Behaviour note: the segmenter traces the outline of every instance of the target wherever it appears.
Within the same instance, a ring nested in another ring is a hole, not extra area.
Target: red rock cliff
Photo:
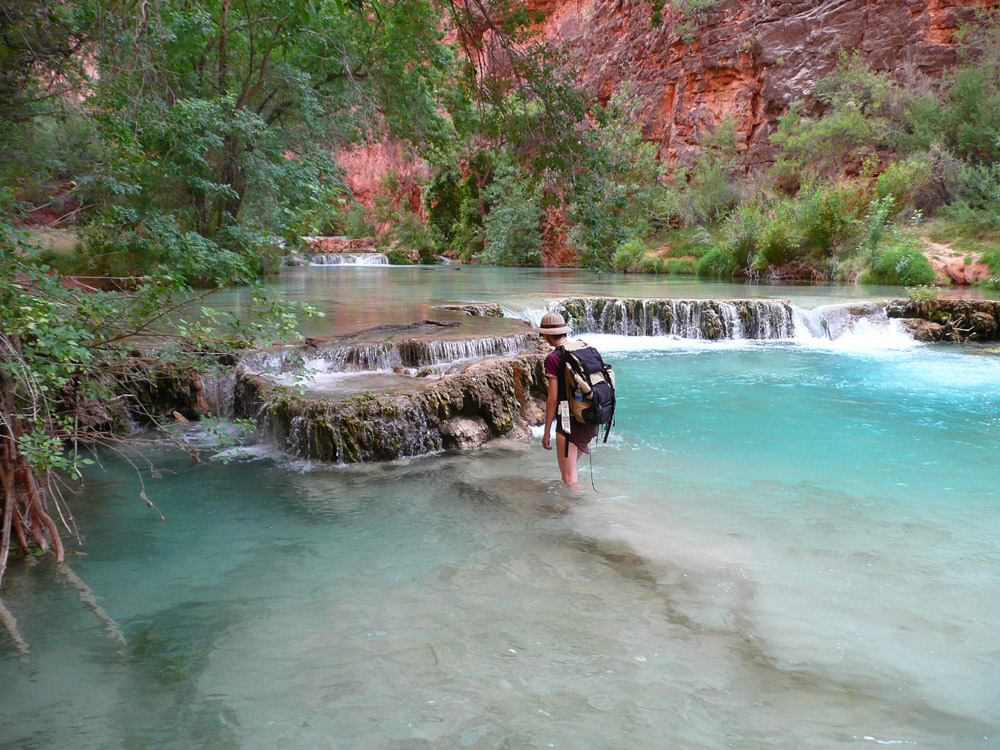
[[[631,93],[642,101],[641,126],[646,138],[659,144],[661,158],[668,163],[684,162],[695,153],[697,136],[726,117],[734,120],[750,164],[768,164],[773,156],[768,137],[790,102],[807,97],[816,82],[835,67],[842,52],[857,52],[875,69],[898,70],[906,66],[934,76],[956,60],[956,32],[962,23],[972,20],[978,8],[1000,4],[995,0],[721,0],[702,14],[684,18],[665,5],[662,25],[653,26],[651,4],[621,0],[527,0],[533,9],[545,15],[539,31],[551,41],[565,46],[578,81],[591,95],[606,101],[624,81],[631,81]],[[406,199],[416,211],[420,193],[412,179],[426,171],[409,163],[398,144],[386,144],[341,155],[341,163],[349,169],[348,183],[362,202],[370,205],[380,180],[389,169],[395,169],[410,187]],[[542,259],[546,266],[573,265],[577,259],[559,229],[565,222],[562,214],[549,216]]]
[[[653,26],[651,4],[616,0],[540,0],[532,4],[546,16],[541,30],[548,39],[565,45],[578,69],[578,80],[588,92],[604,100],[624,81],[632,81],[631,92],[642,100],[642,130],[647,138],[660,144],[660,157],[672,162],[691,154],[696,135],[728,116],[734,120],[752,163],[767,163],[771,156],[768,137],[778,118],[792,101],[806,97],[817,80],[833,70],[841,53],[856,51],[875,69],[895,70],[907,65],[934,76],[955,60],[955,34],[961,23],[972,20],[977,8],[998,4],[984,0],[762,0],[742,2],[722,0],[701,15],[684,18],[665,6],[661,26]]]

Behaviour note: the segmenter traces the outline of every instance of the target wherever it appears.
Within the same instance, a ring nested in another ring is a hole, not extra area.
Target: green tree
[[[514,162],[507,154],[502,154],[497,160],[493,178],[483,195],[490,209],[484,220],[484,249],[474,257],[481,262],[496,265],[535,266],[540,265],[541,259],[540,253],[542,238],[540,222],[544,214],[542,207],[542,188],[539,180]]]
[[[587,150],[571,175],[569,216],[574,225],[570,232],[570,242],[577,249],[584,266],[605,271],[611,267],[613,255],[618,247],[630,239],[646,237],[654,224],[665,220],[668,206],[666,190],[659,183],[663,170],[656,157],[655,145],[643,141],[641,132],[636,124],[639,102],[629,96],[628,88],[624,87],[606,105],[593,111],[597,126],[580,139],[587,146]]]
[[[181,265],[209,281],[256,276],[267,270],[276,239],[300,226],[302,217],[346,192],[330,149],[365,137],[401,135],[414,141],[445,139],[450,131],[436,94],[454,58],[449,47],[441,43],[441,14],[428,2],[380,3],[377,18],[332,0],[318,2],[261,0],[251,2],[171,0],[154,5],[118,6],[102,18],[96,94],[91,100],[110,159],[96,190],[104,210],[89,243],[93,257],[106,267],[152,264],[169,268]]]

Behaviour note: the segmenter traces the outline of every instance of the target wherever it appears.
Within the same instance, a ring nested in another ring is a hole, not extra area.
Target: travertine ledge
[[[255,419],[279,448],[299,457],[342,463],[392,460],[450,448],[469,449],[500,436],[522,437],[530,434],[530,427],[544,420],[545,380],[542,357],[532,352],[470,365],[465,371],[427,383],[408,393],[365,391],[336,399],[306,397],[259,374],[243,372],[237,378],[234,397],[234,416]]]

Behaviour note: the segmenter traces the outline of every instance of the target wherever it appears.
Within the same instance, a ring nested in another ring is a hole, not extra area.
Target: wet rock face
[[[235,415],[254,419],[268,431],[279,448],[305,458],[344,463],[379,461],[423,454],[445,448],[465,449],[479,446],[488,439],[505,435],[523,436],[545,416],[540,403],[548,391],[541,357],[535,353],[477,363],[459,374],[440,379],[410,393],[382,393],[367,391],[340,399],[306,398],[259,375],[244,372],[237,381],[234,403]]]
[[[981,300],[934,300],[919,302],[912,300],[894,300],[889,302],[886,311],[887,317],[900,319],[916,340],[929,342],[938,341],[956,342],[1000,340],[1000,302]]]
[[[464,450],[480,447],[492,437],[489,427],[481,417],[456,417],[441,423],[439,430],[441,434],[443,447]]]
[[[646,138],[660,143],[662,158],[685,161],[693,153],[698,134],[727,116],[734,120],[752,162],[765,163],[771,160],[770,133],[789,104],[808,95],[816,82],[836,66],[840,52],[856,52],[875,69],[897,70],[903,62],[933,76],[955,61],[955,35],[961,24],[972,20],[976,9],[989,4],[983,0],[767,0],[752,2],[721,0],[700,16],[681,17],[665,6],[663,25],[654,28],[649,3],[624,3],[613,0],[539,0],[528,4],[545,14],[542,32],[552,41],[565,44],[571,61],[580,69],[578,79],[588,92],[606,100],[623,81],[632,81],[631,93],[642,101],[641,126]]]

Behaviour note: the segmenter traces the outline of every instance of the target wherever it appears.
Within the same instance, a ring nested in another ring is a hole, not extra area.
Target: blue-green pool
[[[586,468],[578,494],[560,487],[554,456],[534,441],[500,441],[474,453],[435,455],[379,466],[331,467],[295,461],[257,445],[231,461],[193,461],[163,446],[152,451],[161,476],[144,480],[166,523],[138,498],[139,482],[129,466],[109,456],[73,505],[85,543],[71,565],[121,627],[129,646],[117,651],[91,613],[46,563],[9,572],[3,595],[32,650],[27,665],[0,639],[0,748],[753,748],[909,747],[978,749],[1000,747],[1000,658],[995,631],[1000,618],[1000,467],[1000,357],[977,350],[914,345],[901,337],[859,335],[834,341],[698,342],[592,336],[616,368],[621,402],[612,438],[594,451],[593,491]]]

